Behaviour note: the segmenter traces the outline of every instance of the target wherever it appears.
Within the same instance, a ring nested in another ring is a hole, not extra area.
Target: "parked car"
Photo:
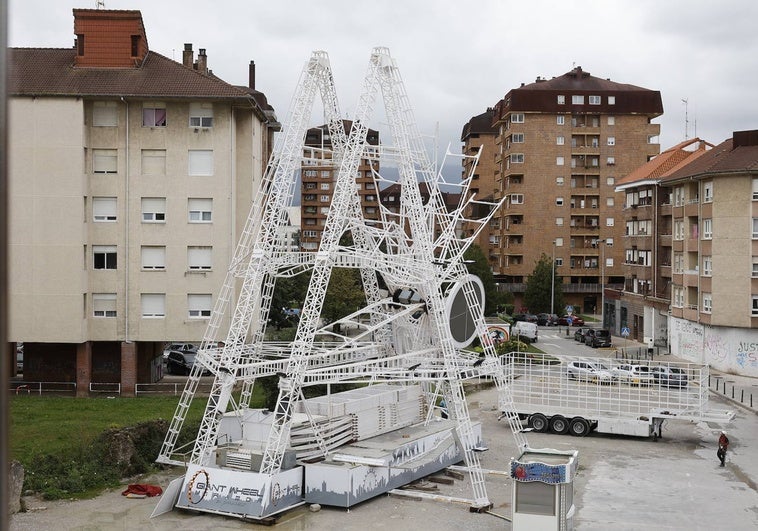
[[[573,315],[572,316],[564,315],[558,319],[557,324],[563,326],[585,326],[585,321],[581,317]]]
[[[678,367],[662,366],[653,367],[651,371],[655,382],[656,383],[661,386],[670,387],[686,387],[688,384],[688,379],[686,371]]]
[[[539,326],[552,326],[556,325],[559,317],[555,314],[543,313],[537,314],[537,321],[536,321]]]
[[[586,334],[589,329],[585,327],[579,327],[581,328],[577,328],[574,334],[574,340],[580,342],[580,343],[584,343],[584,339]]]
[[[607,366],[597,362],[585,361],[578,360],[569,362],[566,369],[566,374],[569,379],[575,379],[588,382],[604,384],[608,384],[612,383],[616,380],[616,376],[611,372]]]
[[[513,315],[513,321],[514,323],[522,321],[525,322],[537,323],[537,316],[533,314],[525,313],[517,314]]]
[[[649,366],[643,365],[622,364],[612,369],[612,373],[617,377],[618,381],[634,385],[649,385],[654,383],[654,377]]]
[[[169,353],[166,365],[166,372],[169,374],[174,374],[189,375],[196,361],[197,352],[191,352],[171,351]],[[202,374],[209,374],[209,371],[205,370]]]
[[[192,352],[196,353],[198,347],[191,343],[171,343],[165,348],[163,352],[163,356],[164,360],[167,360],[171,351],[186,352],[192,353]]]
[[[584,343],[593,348],[604,347],[610,347],[612,344],[610,332],[606,329],[598,329],[588,328],[584,338]]]

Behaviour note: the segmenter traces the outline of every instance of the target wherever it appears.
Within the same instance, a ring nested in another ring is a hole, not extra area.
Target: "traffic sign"
[[[570,316],[574,311],[574,309],[572,305],[567,305],[565,308],[566,313]]]
[[[621,335],[624,337],[628,337],[630,335],[630,331],[628,327],[623,327],[621,331]]]

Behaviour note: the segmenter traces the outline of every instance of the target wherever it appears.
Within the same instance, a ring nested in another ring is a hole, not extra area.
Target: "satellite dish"
[[[468,275],[448,292],[445,308],[445,312],[451,337],[455,345],[459,348],[468,347],[477,335],[476,325],[478,320],[483,319],[484,297],[484,288],[480,279],[474,275]],[[465,290],[470,288],[473,292],[473,297],[479,303],[473,309],[466,299]]]

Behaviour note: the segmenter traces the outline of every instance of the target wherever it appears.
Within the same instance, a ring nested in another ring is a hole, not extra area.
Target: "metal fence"
[[[76,382],[37,382],[17,381],[11,382],[10,391],[18,395],[26,394],[30,395],[33,394],[40,395],[44,394],[66,395],[76,395]]]

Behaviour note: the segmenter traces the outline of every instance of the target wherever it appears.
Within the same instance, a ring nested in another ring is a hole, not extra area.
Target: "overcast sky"
[[[553,78],[579,66],[593,75],[662,92],[664,115],[660,117],[662,150],[694,135],[716,144],[730,137],[733,130],[758,129],[758,40],[755,35],[758,3],[752,0],[675,0],[563,1],[451,0],[228,0],[217,2],[190,0],[104,0],[106,9],[136,9],[142,12],[150,49],[180,62],[184,43],[207,49],[208,65],[218,77],[232,84],[247,84],[249,60],[255,60],[257,73],[256,88],[265,93],[281,121],[285,121],[301,69],[315,49],[329,52],[342,110],[349,117],[354,111],[372,47],[387,46],[400,68],[421,132],[433,136],[437,127],[441,150],[451,142],[458,153],[461,128],[469,119],[497,103],[509,90],[540,77]],[[74,44],[72,8],[95,8],[96,0],[8,0],[9,47],[69,47]],[[372,128],[383,129],[380,111]],[[312,125],[324,122],[316,111]],[[690,123],[685,128],[685,109]]]

